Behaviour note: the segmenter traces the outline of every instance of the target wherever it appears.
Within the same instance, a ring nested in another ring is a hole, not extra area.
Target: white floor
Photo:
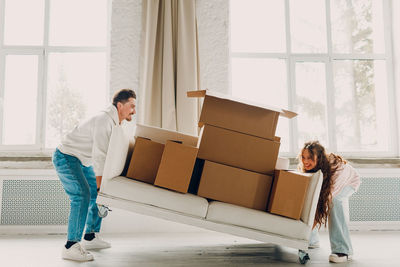
[[[131,235],[116,234],[103,236],[103,238],[112,243],[112,248],[93,252],[95,258],[94,262],[78,263],[60,259],[61,246],[65,243],[65,235],[0,235],[0,267],[7,267],[36,267],[91,266],[102,267],[109,266],[116,267],[139,266],[271,266],[300,266],[296,250],[223,234],[208,231],[200,233],[147,233]],[[373,267],[390,266],[400,266],[400,231],[373,231],[369,232],[351,232],[355,255],[353,261],[339,266],[369,266]],[[306,266],[335,266],[327,262],[330,251],[327,232],[321,234],[321,248],[309,251],[311,260]]]

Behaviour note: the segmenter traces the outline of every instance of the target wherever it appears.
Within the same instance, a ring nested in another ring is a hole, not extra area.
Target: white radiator
[[[400,169],[392,168],[386,169],[357,169],[362,178],[362,183],[358,191],[349,199],[350,229],[355,230],[400,230]]]
[[[0,233],[26,233],[37,232],[54,233],[65,232],[69,211],[69,201],[54,170],[43,170],[31,169],[9,170],[5,169],[0,171]]]

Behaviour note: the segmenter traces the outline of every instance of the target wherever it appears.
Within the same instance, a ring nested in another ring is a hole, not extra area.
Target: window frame
[[[106,95],[109,95],[110,89],[110,49],[112,1],[107,0],[107,27],[106,46],[53,46],[49,45],[50,0],[44,0],[44,28],[43,45],[39,46],[25,45],[4,45],[5,8],[5,0],[0,0],[0,91],[0,153],[8,156],[7,152],[25,152],[29,155],[33,154],[50,155],[54,148],[45,148],[46,134],[46,111],[47,89],[47,79],[49,54],[53,53],[88,52],[101,52],[105,53],[106,59]],[[3,136],[3,131],[4,113],[3,106],[5,86],[5,57],[8,55],[38,55],[38,75],[36,115],[36,133],[35,144],[31,145],[6,145],[2,144]]]
[[[327,40],[327,53],[291,53],[290,19],[290,0],[284,0],[285,9],[286,53],[269,53],[233,52],[230,45],[230,53],[231,63],[233,58],[276,58],[286,60],[287,72],[288,108],[294,110],[296,94],[295,71],[295,66],[296,62],[321,62],[325,63],[326,78],[326,105],[327,119],[326,123],[328,136],[328,142],[327,149],[332,152],[337,152],[346,157],[351,158],[382,157],[395,157],[399,156],[399,146],[398,134],[397,119],[393,68],[394,70],[393,58],[391,14],[391,1],[383,0],[383,20],[385,49],[384,53],[357,54],[351,53],[344,54],[332,52],[332,35],[330,9],[330,0],[325,0]],[[333,62],[336,60],[360,60],[385,60],[387,76],[388,111],[389,117],[389,142],[387,151],[337,151],[336,137],[334,133],[336,128],[335,113],[335,108],[333,70]],[[298,130],[297,125],[297,118],[289,120],[290,141],[289,139],[289,152],[280,152],[281,156],[296,157],[298,152],[297,143]],[[232,77],[230,77],[230,92],[232,92]]]

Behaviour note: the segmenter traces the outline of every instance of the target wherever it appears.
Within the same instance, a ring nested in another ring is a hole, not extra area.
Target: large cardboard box
[[[268,205],[268,211],[272,213],[280,215],[298,220],[300,218],[304,203],[305,198],[310,180],[310,176],[308,174],[304,174],[296,172],[280,170],[276,170],[274,175],[274,179],[269,202]]]
[[[261,138],[205,124],[203,127],[200,140],[198,158],[207,160],[239,168],[264,174],[273,174],[279,150],[280,144],[279,142]]]
[[[206,90],[186,92],[188,97],[204,97],[204,100],[198,126],[201,127],[205,124],[207,124],[264,138],[274,140],[279,115],[289,118],[294,118],[297,114],[291,111],[256,103],[233,97],[220,94]]]
[[[160,163],[161,159],[164,149],[164,144],[152,141],[152,140],[140,137],[137,137],[136,140],[131,159],[126,176],[128,177],[148,183],[153,184],[155,180]]]
[[[198,191],[198,195],[204,197],[245,207],[265,211],[267,206],[268,196],[269,196],[272,182],[272,176],[265,175],[236,168],[208,161],[205,161],[202,175]]]
[[[168,188],[178,192],[187,193],[189,186],[193,170],[195,163],[198,150],[196,147],[185,145],[175,142],[171,141],[167,141],[164,150],[156,178],[154,184],[158,186]]]

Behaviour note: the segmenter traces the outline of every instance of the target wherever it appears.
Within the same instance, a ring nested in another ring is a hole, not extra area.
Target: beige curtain
[[[198,103],[196,99],[186,98],[186,91],[191,90],[197,90],[199,86],[199,75],[197,31],[195,8],[195,0],[143,0],[142,41],[140,72],[140,86],[138,98],[139,102],[138,113],[138,122],[146,124],[196,135],[197,131]]]

